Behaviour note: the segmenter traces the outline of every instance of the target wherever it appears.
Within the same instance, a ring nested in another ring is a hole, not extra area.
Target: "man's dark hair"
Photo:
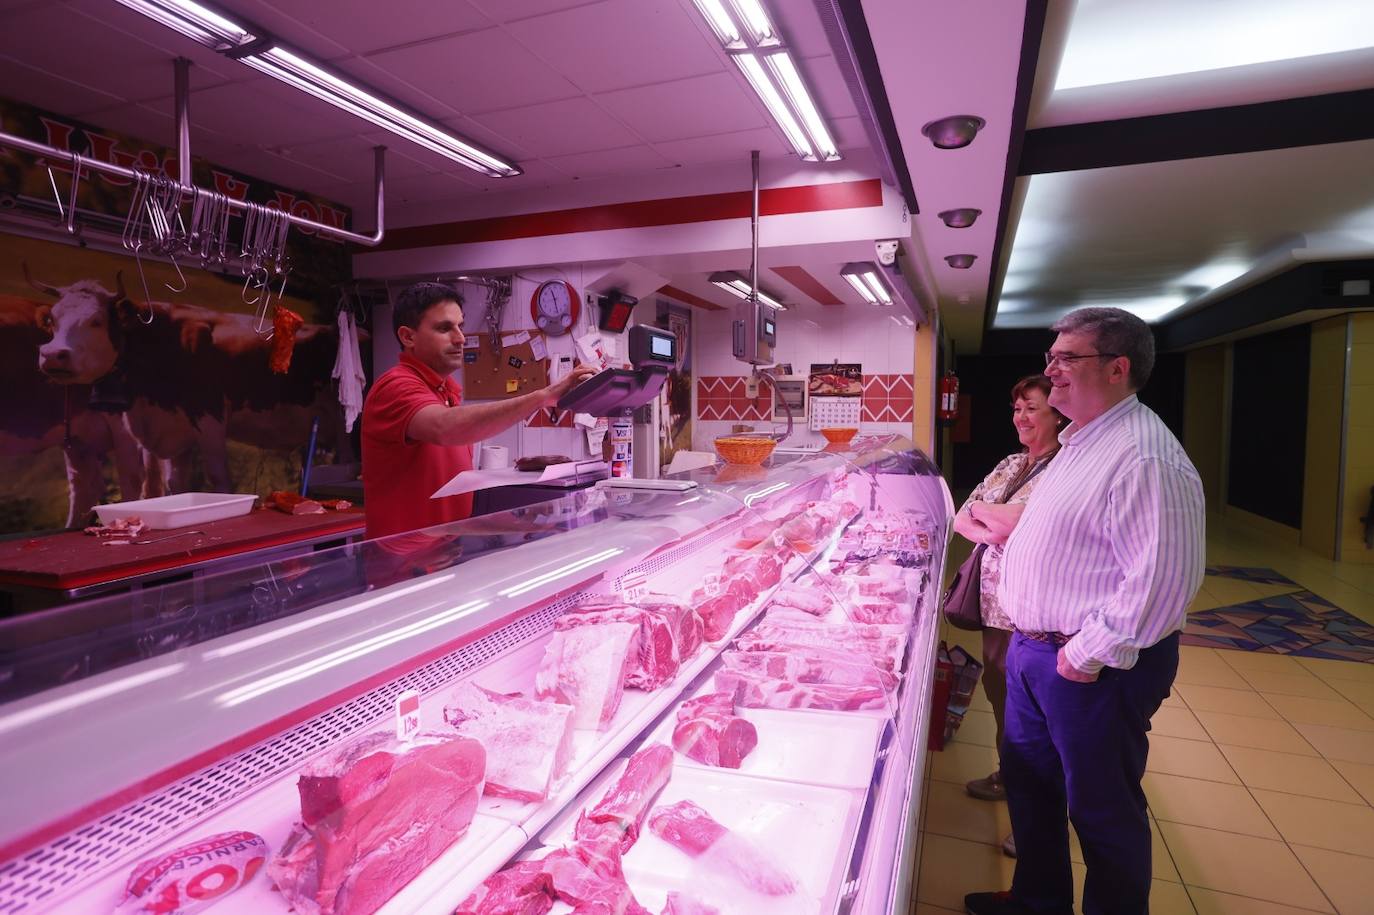
[[[1141,390],[1150,377],[1155,360],[1155,346],[1151,329],[1143,319],[1123,309],[1111,307],[1086,307],[1077,309],[1055,323],[1051,329],[1058,333],[1078,333],[1090,336],[1099,352],[1125,356],[1129,361],[1129,382],[1133,390]]]
[[[463,300],[455,288],[447,284],[436,282],[421,282],[412,285],[403,290],[397,298],[393,306],[393,329],[399,339],[399,330],[402,326],[417,329],[426,311],[438,304],[450,301],[462,306]]]

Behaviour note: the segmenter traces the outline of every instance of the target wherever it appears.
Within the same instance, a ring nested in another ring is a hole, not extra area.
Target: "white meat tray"
[[[96,506],[95,510],[102,524],[107,525],[116,520],[138,516],[148,528],[162,530],[194,526],[248,514],[258,497],[254,494],[210,493],[192,492]]]

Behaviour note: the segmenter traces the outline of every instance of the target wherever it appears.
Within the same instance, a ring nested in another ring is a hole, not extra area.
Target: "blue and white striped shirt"
[[[998,600],[1019,630],[1072,634],[1064,649],[1067,660],[1083,672],[1094,672],[1104,666],[1132,668],[1140,651],[1185,626],[1187,607],[1201,586],[1205,564],[1205,503],[1200,477],[1178,441],[1156,414],[1131,395],[1085,425],[1071,424],[1060,435],[1062,450],[1047,467],[1006,545]]]

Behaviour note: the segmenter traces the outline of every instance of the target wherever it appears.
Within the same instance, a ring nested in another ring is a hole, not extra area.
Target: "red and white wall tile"
[[[771,395],[765,385],[756,398],[750,398],[746,391],[747,382],[745,376],[726,376],[712,375],[698,377],[697,382],[697,419],[708,421],[730,421],[735,422],[768,421],[773,418]]]
[[[911,376],[902,374],[865,374],[864,379],[864,388],[861,418],[862,422],[894,422],[911,423],[914,413],[914,394]]]

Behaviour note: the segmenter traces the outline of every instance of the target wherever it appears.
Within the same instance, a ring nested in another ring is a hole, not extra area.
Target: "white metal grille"
[[[102,875],[113,863],[132,860],[134,851],[141,853],[235,802],[261,785],[300,766],[303,760],[375,725],[378,720],[392,713],[395,698],[402,690],[414,689],[423,694],[448,686],[473,669],[548,631],[557,617],[576,604],[580,595],[569,595],[428,664],[257,745],[176,782],[153,794],[113,812],[0,867],[0,915],[18,915]]]

